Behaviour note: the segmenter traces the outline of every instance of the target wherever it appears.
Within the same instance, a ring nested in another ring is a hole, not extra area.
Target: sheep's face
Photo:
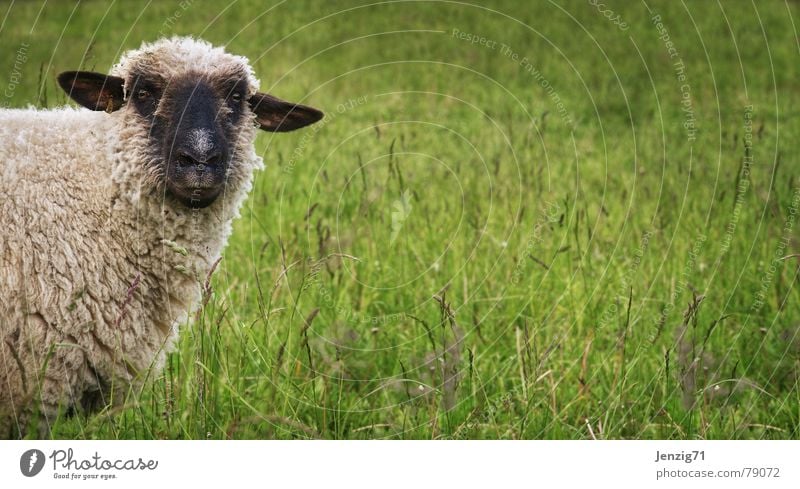
[[[205,207],[213,203],[224,188],[229,165],[235,164],[231,159],[237,136],[242,130],[243,117],[247,110],[247,80],[236,76],[221,78],[191,72],[165,80],[145,72],[133,74],[127,84],[132,87],[129,97],[130,108],[146,125],[151,141],[151,147],[160,163],[166,189],[170,194],[186,205],[195,208]]]
[[[287,102],[257,91],[258,84],[246,59],[228,54],[201,41],[177,38],[148,45],[124,57],[114,71],[121,76],[82,72],[67,72],[59,75],[59,83],[78,103],[93,110],[123,111],[124,116],[146,132],[148,141],[146,160],[158,178],[156,184],[183,205],[193,208],[203,208],[212,204],[231,182],[246,151],[252,150],[253,128],[256,124],[263,130],[277,132],[294,130],[320,120],[323,114],[316,109]]]

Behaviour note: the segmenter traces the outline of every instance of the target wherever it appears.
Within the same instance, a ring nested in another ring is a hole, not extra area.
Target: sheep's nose
[[[222,163],[222,154],[219,150],[215,150],[204,152],[195,151],[189,148],[182,148],[177,151],[177,161],[180,166],[195,166],[199,168],[206,166],[216,166]]]

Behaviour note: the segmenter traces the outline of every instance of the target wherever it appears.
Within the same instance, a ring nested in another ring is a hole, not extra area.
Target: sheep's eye
[[[144,100],[149,98],[150,97],[150,93],[148,90],[144,89],[139,89],[136,94],[137,98],[141,100]]]
[[[242,99],[242,94],[239,92],[234,92],[231,96],[232,101],[236,102],[240,102]]]

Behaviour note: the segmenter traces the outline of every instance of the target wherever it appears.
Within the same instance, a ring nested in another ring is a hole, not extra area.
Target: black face
[[[237,132],[244,128],[244,124],[256,123],[262,130],[270,132],[288,132],[313,124],[323,118],[323,113],[315,108],[282,100],[269,94],[257,92],[249,96],[246,73],[233,73],[228,76],[205,76],[201,73],[191,73],[165,80],[146,72],[133,73],[127,80],[121,77],[86,71],[69,71],[59,74],[58,83],[72,99],[90,110],[112,112],[125,108],[136,114],[136,119],[146,126],[151,143],[148,147],[152,161],[158,162],[165,179],[166,193],[188,207],[201,208],[211,205],[224,189],[231,165],[235,164]],[[131,87],[126,94],[125,87]]]
[[[235,78],[228,80],[208,80],[199,75],[195,76],[188,75],[166,82],[143,75],[137,75],[132,81],[129,99],[135,111],[149,123],[152,146],[158,153],[156,159],[162,162],[167,192],[186,206],[193,208],[202,208],[212,204],[224,189],[237,127],[246,109],[247,81]]]

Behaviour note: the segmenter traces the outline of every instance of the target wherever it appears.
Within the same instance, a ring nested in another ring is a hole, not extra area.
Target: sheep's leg
[[[14,409],[13,428],[17,436],[24,437],[32,433],[41,438],[49,437],[52,425],[58,418],[62,408],[70,410],[77,400],[81,398],[85,389],[84,380],[79,374],[85,365],[85,355],[74,339],[47,323],[40,314],[28,314],[22,332],[13,344],[6,341],[5,352],[15,360],[12,366],[13,371],[7,367],[6,377],[8,384],[12,386],[13,405],[20,409]]]
[[[21,328],[18,326],[5,331],[0,339],[0,437],[7,439],[18,438],[25,433],[25,425],[27,418],[24,411],[30,403],[31,398],[29,394],[29,370],[26,366],[27,357],[21,343]]]
[[[51,403],[42,403],[34,409],[27,409],[20,414],[19,418],[19,422],[15,429],[14,438],[27,438],[30,434],[34,434],[37,439],[46,439],[50,438],[52,424],[58,416],[58,412],[59,406]]]
[[[22,439],[27,438],[29,434],[34,433],[38,439],[49,438],[50,434],[51,424],[57,417],[59,409],[59,405],[49,402],[43,402],[33,406],[29,404],[5,416],[0,422],[0,437],[7,439]]]
[[[86,390],[80,391],[74,382],[69,384],[52,377],[45,377],[34,395],[35,401],[18,414],[16,426],[10,431],[10,438],[23,438],[32,433],[40,439],[50,438],[52,427],[59,417],[63,418],[81,414],[86,415],[99,411],[111,404],[112,397],[111,388],[101,381],[97,384],[81,384]]]

